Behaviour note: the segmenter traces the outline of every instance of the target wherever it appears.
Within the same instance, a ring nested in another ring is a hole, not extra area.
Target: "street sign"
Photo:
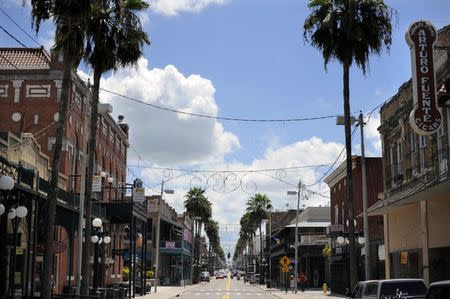
[[[287,268],[292,262],[287,256],[283,256],[280,260],[279,262],[282,267],[283,268]]]
[[[145,200],[145,188],[138,187],[134,187],[133,190],[133,201],[136,202],[143,203]]]
[[[282,267],[281,270],[281,272],[289,272],[289,268],[287,267]]]

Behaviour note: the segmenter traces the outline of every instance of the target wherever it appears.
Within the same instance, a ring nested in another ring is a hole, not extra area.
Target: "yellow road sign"
[[[281,270],[281,272],[289,272],[289,268],[287,267],[282,267]]]
[[[279,262],[280,264],[283,268],[287,268],[292,262],[287,256],[283,256],[280,260]]]

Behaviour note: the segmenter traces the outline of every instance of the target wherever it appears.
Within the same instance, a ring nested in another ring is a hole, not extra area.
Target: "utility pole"
[[[367,191],[366,172],[365,157],[364,134],[364,125],[365,125],[362,112],[359,116],[359,123],[361,135],[361,157],[362,179],[362,189],[363,211],[364,237],[365,241],[364,245],[365,251],[365,279],[370,281],[372,272],[371,269],[371,257],[370,246],[369,229],[368,214]]]
[[[83,237],[84,210],[85,186],[86,177],[85,179],[86,171],[86,167],[85,158],[81,158],[81,176],[80,195],[79,212],[78,235],[78,240],[77,245],[78,249],[77,262],[77,278],[76,295],[80,295],[81,288],[82,272]],[[87,243],[91,240],[86,240]]]
[[[295,293],[297,293],[298,289],[297,278],[298,280],[298,248],[299,244],[298,239],[298,221],[299,209],[299,205],[300,201],[302,184],[300,179],[298,185],[297,198],[297,202],[295,230],[295,259],[294,280],[296,281],[295,286]]]
[[[157,216],[157,220],[156,241],[156,249],[155,270],[155,294],[157,291],[157,287],[159,283],[158,280],[159,265],[160,245],[160,226],[161,216],[160,218],[161,211],[160,206],[164,189],[164,180],[162,180],[161,187],[160,197],[158,199],[157,207],[158,211]]]

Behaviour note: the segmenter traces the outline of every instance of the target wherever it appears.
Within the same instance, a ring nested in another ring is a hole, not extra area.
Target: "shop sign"
[[[139,187],[134,187],[133,190],[133,201],[136,202],[140,203],[144,203],[145,199],[145,188]]]
[[[97,175],[94,175],[92,179],[92,192],[101,192],[101,180],[102,180],[101,176]]]
[[[192,244],[192,234],[190,230],[186,229],[184,229],[183,232],[183,240],[188,242]]]
[[[343,232],[344,230],[344,226],[341,224],[332,224],[327,227],[327,234],[329,234],[337,232]]]
[[[165,244],[165,248],[169,248],[173,249],[177,247],[176,246],[175,242],[170,242],[166,241]]]
[[[402,251],[400,255],[400,262],[402,265],[406,265],[408,262],[408,252],[406,251]]]
[[[300,240],[300,244],[303,245],[324,245],[328,244],[328,239],[326,235],[302,235]]]
[[[442,123],[442,113],[437,104],[436,89],[436,81],[433,56],[434,46],[438,33],[435,27],[429,21],[420,20],[411,24],[406,34],[406,40],[411,49],[412,78],[413,100],[414,107],[409,116],[410,123],[414,131],[422,135],[431,135],[439,129]]]

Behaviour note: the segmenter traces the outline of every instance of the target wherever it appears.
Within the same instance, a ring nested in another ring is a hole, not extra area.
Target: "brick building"
[[[50,158],[49,164],[53,155],[63,75],[62,56],[55,53],[49,54],[44,48],[0,48],[1,57],[0,62],[0,132],[10,132],[20,137],[25,133],[32,135],[43,154]],[[74,257],[77,256],[76,232],[78,221],[78,202],[83,161],[87,162],[87,149],[92,97],[89,84],[83,81],[76,73],[74,68],[72,75],[72,83],[69,102],[69,109],[66,117],[60,168],[59,185],[61,191],[58,195],[58,208],[64,209],[65,213],[57,213],[55,236],[55,241],[65,242],[68,249],[55,255],[54,261],[55,293],[63,292],[64,288],[71,288],[75,283],[76,262]],[[111,233],[112,243],[101,248],[108,264],[104,266],[105,273],[100,282],[105,285],[121,281],[123,262],[121,256],[111,256],[112,248],[118,249],[122,248],[123,223],[114,223],[106,218],[108,204],[126,184],[126,166],[128,143],[128,127],[121,119],[118,124],[109,114],[102,114],[99,118],[97,137],[96,162],[96,175],[105,172],[102,191],[94,194],[93,217],[103,218],[104,227]],[[43,259],[38,253],[35,261],[38,268]],[[59,194],[72,194],[64,198]],[[39,269],[29,269],[37,273]],[[48,183],[48,178],[41,178]]]
[[[344,234],[348,231],[348,211],[346,207],[346,163],[344,162],[325,179],[330,189],[331,223],[329,230],[329,234],[331,238],[332,253],[330,260],[330,286],[333,292],[345,294],[345,288],[350,287],[348,245],[337,243],[337,236]],[[384,278],[384,264],[383,257],[378,257],[378,251],[383,248],[384,244],[383,237],[383,219],[379,216],[371,216],[369,220],[370,243],[373,273],[371,274],[375,278]],[[379,194],[383,193],[383,183],[382,176],[383,170],[381,157],[366,157],[367,202],[368,200],[368,207],[377,202]],[[353,181],[354,211],[356,224],[355,229],[356,233],[362,236],[364,228],[361,215],[363,211],[362,192],[362,181],[361,156],[352,156]],[[364,280],[365,271],[364,266],[363,247],[358,245],[358,276],[360,280]]]
[[[412,128],[409,121],[409,115],[413,107],[411,79],[404,83],[393,97],[380,108],[381,124],[379,128],[383,146],[384,197],[369,209],[371,215],[383,215],[385,228],[386,278],[419,277],[428,282],[450,279],[450,238],[446,230],[450,225],[449,211],[450,205],[449,145],[450,137],[449,131],[450,117],[450,60],[446,49],[435,49],[434,54],[436,77],[436,85],[438,89],[438,105],[442,109],[443,123],[438,132],[428,136],[417,134]],[[450,47],[450,25],[439,30],[436,45]]]

